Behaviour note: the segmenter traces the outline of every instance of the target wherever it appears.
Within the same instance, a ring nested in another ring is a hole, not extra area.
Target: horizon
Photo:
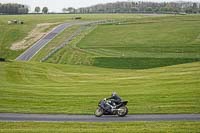
[[[137,2],[141,0],[90,0],[90,2],[87,1],[89,0],[85,0],[79,1],[81,0],[76,0],[70,1],[60,0],[60,3],[57,2],[55,6],[54,2],[55,4],[55,1],[45,0],[41,1],[37,0],[0,0],[0,3],[16,3],[23,4],[29,6],[30,10],[30,12],[34,12],[34,8],[37,6],[41,7],[42,8],[46,6],[49,8],[49,12],[62,12],[63,7],[64,8],[73,7],[77,9],[77,8],[93,6],[93,5],[102,4],[118,2]],[[142,0],[140,1],[147,2],[177,2],[181,1],[186,2],[200,2],[199,0]]]

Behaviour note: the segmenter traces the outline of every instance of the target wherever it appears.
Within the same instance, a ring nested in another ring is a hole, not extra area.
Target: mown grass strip
[[[16,123],[10,122],[0,122],[0,132],[3,133],[14,133],[12,132],[19,133],[25,132],[34,133],[52,133],[60,133],[64,132],[77,133],[111,133],[115,132],[126,133],[133,133],[131,132],[140,133],[150,133],[161,132],[166,133],[171,132],[169,133],[174,133],[181,132],[179,133],[198,132],[200,129],[200,122],[185,121],[179,122],[172,122],[168,121],[170,122],[131,122],[125,123],[121,122],[117,123],[116,122],[112,123],[107,123],[109,122],[103,123],[69,123],[71,122],[65,123],[47,123],[27,122],[20,122]]]

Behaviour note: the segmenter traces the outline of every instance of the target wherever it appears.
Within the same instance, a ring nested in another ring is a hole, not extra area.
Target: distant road
[[[79,24],[82,25],[92,23],[92,22],[87,21],[85,22],[75,22],[65,23],[58,26],[50,32],[43,37],[29,48],[23,53],[14,60],[21,61],[28,61],[35,55],[46,45],[52,40],[60,33],[66,29],[67,28],[72,27],[70,26]]]
[[[53,39],[60,33],[67,28],[71,26],[71,24],[67,23],[63,23],[65,24],[62,24],[58,26],[42,38],[34,44],[23,53],[18,57],[15,59],[18,61],[28,61],[41,49]]]
[[[122,122],[141,121],[200,121],[200,114],[162,114],[136,115],[127,115],[126,117],[108,116],[103,116],[99,118],[98,118],[93,115],[59,115],[53,114],[55,115],[45,114],[24,114],[6,113],[0,113],[0,121],[14,121],[18,122],[22,121],[26,121],[45,122]]]
[[[67,23],[65,23],[61,24],[51,31],[46,35],[39,40],[24,52],[14,60],[21,61],[28,61],[32,59],[33,57],[34,56],[45,46],[52,40],[60,33],[65,30],[65,29],[70,27],[74,25],[85,25],[94,23],[98,24],[96,23],[106,23],[104,22],[113,23],[106,20],[100,20],[98,21],[75,21]]]

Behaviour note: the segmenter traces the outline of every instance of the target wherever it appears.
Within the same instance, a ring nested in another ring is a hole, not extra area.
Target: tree
[[[70,7],[66,10],[70,12],[68,13],[75,13],[75,8],[71,7]]]
[[[137,12],[140,10],[138,8],[134,7],[132,9],[131,7],[131,12],[134,12],[132,13]]]
[[[18,12],[18,14],[27,14],[28,12],[29,11],[27,6],[23,5],[19,5]]]
[[[193,10],[190,6],[190,8],[186,8],[185,12],[189,14],[193,13]]]
[[[192,5],[193,9],[197,9],[198,8],[197,3],[193,3],[193,7]]]
[[[153,11],[152,7],[146,7],[145,10],[147,12],[152,12]]]
[[[63,13],[67,13],[68,10],[65,8],[63,8],[62,11]]]
[[[25,8],[19,8],[18,10],[18,14],[25,14],[26,11]]]
[[[0,2],[0,11],[1,13],[2,4]]]
[[[18,4],[9,3],[7,4],[0,4],[0,14],[27,14],[29,10],[28,7],[29,6]]]
[[[35,12],[39,13],[41,9],[40,8],[38,5],[36,8],[35,6]]]
[[[198,13],[198,8],[197,3],[193,3],[192,10],[193,8],[193,13]]]
[[[49,13],[48,12],[48,8],[47,7],[43,7],[42,12],[45,14]]]

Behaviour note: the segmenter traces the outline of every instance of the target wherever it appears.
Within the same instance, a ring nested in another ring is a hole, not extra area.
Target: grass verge
[[[139,133],[148,133],[152,132],[153,133],[158,132],[169,133],[167,132],[174,133],[178,133],[199,132],[200,128],[200,122],[184,121],[182,122],[130,122],[126,123],[118,122],[120,123],[113,122],[115,123],[46,123],[26,122],[21,122],[17,123],[13,122],[0,122],[0,132],[3,133],[14,133],[12,132],[18,133],[22,133],[26,132],[33,133],[60,133],[64,132],[77,133],[112,133],[116,132],[125,133],[130,133],[134,132]]]

